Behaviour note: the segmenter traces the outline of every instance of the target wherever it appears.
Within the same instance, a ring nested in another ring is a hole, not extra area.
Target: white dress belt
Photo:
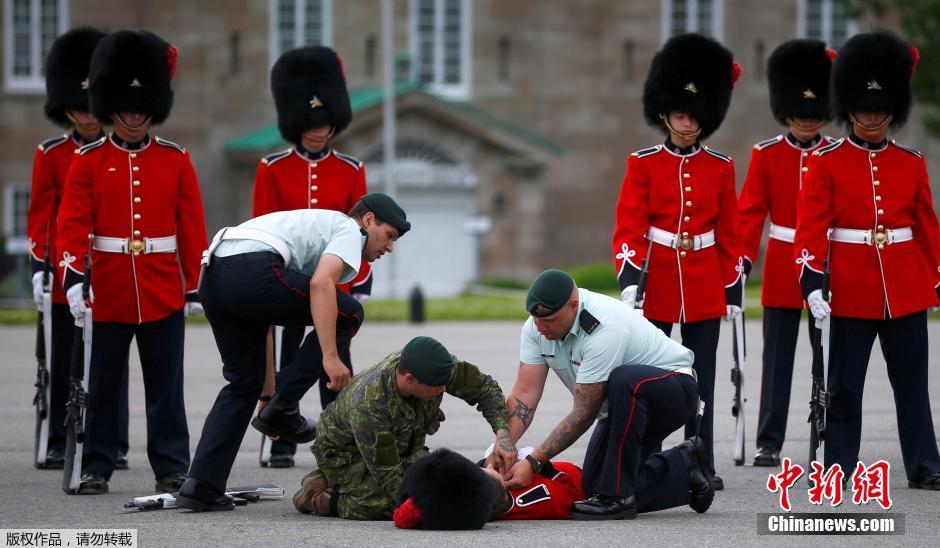
[[[788,227],[770,223],[769,237],[774,239],[792,244],[795,239],[795,229]]]
[[[94,250],[103,252],[129,254],[138,255],[142,254],[163,253],[174,253],[177,249],[177,239],[176,235],[153,238],[149,238],[145,237],[141,239],[123,238],[100,236],[93,236],[92,246]]]
[[[715,235],[713,230],[703,234],[688,236],[686,232],[681,235],[650,226],[646,234],[646,238],[658,244],[666,246],[675,249],[692,250],[696,251],[702,249],[715,245]]]
[[[278,236],[262,230],[252,228],[240,227],[226,227],[217,232],[209,248],[203,255],[202,264],[207,265],[210,263],[212,254],[221,242],[227,240],[243,240],[245,239],[259,241],[269,246],[283,258],[285,264],[289,263],[291,256],[290,248],[284,240]]]
[[[829,239],[836,242],[855,244],[874,245],[882,246],[913,240],[913,232],[911,227],[906,227],[894,229],[872,230],[852,229],[835,227],[830,230]]]

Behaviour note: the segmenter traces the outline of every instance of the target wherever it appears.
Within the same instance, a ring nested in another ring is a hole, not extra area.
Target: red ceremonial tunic
[[[186,293],[195,295],[202,253],[208,246],[199,185],[187,151],[179,145],[156,137],[149,139],[136,151],[117,145],[113,135],[82,147],[76,155],[69,173],[59,218],[57,243],[65,288],[81,281],[84,275],[84,258],[89,249],[89,235],[135,240],[177,236],[177,251],[173,253],[130,254],[92,251],[92,288],[94,292],[94,320],[134,324],[160,320],[182,309]]]
[[[34,158],[29,207],[27,221],[27,233],[31,257],[32,273],[43,271],[47,245],[53,274],[52,295],[53,302],[57,304],[68,304],[56,268],[58,254],[55,249],[57,216],[64,192],[66,178],[75,152],[81,145],[74,135],[66,134],[48,140],[39,145]]]
[[[869,319],[895,318],[921,311],[938,304],[936,289],[940,282],[940,230],[934,209],[925,162],[920,153],[889,141],[880,147],[872,148],[860,140],[849,138],[820,149],[811,156],[808,175],[800,198],[794,253],[804,295],[819,287],[829,244],[831,248],[830,270],[831,274],[832,314],[836,316]],[[827,241],[827,231],[831,228],[873,230],[873,239],[878,231],[908,228],[913,230],[913,240],[888,244],[884,246]]]
[[[513,499],[511,509],[500,519],[513,520],[536,520],[569,519],[574,503],[587,498],[581,487],[581,471],[576,465],[566,462],[552,462],[552,467],[558,472],[554,476],[548,477],[536,474],[530,487],[510,490]]]
[[[828,137],[820,137],[814,145],[804,148],[791,136],[778,136],[754,145],[744,185],[739,200],[740,234],[742,238],[744,258],[754,264],[758,259],[761,236],[769,212],[770,223],[793,230],[796,225],[798,195],[808,171],[809,156],[816,150],[835,141]],[[763,306],[793,309],[802,309],[804,305],[798,278],[793,271],[793,244],[770,236],[767,246],[764,264],[761,302]]]
[[[253,194],[253,218],[273,212],[301,209],[326,209],[347,213],[367,193],[365,168],[358,159],[327,148],[320,153],[314,154],[294,148],[289,148],[283,151],[271,154],[262,159],[257,169]],[[354,281],[338,286],[347,292],[352,288],[363,287],[371,283],[371,267],[365,260]]]
[[[690,238],[714,231],[715,245],[697,250],[673,249],[665,245],[653,244],[643,311],[648,319],[669,322],[695,322],[724,316],[726,312],[725,288],[733,286],[738,281],[742,267],[736,232],[737,207],[733,160],[704,146],[682,157],[662,144],[630,154],[616,209],[616,224],[612,244],[616,269],[622,288],[634,284],[650,245],[645,236],[650,226],[675,234],[687,233]]]

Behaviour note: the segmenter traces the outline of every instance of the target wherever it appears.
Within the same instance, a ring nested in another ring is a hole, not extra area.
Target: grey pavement
[[[730,414],[730,331],[725,323],[719,348],[715,419],[717,471],[725,479],[726,491],[718,493],[710,510],[702,516],[685,507],[644,515],[630,522],[496,522],[474,532],[401,531],[388,522],[363,523],[307,516],[295,512],[289,499],[298,486],[300,477],[315,466],[313,455],[303,447],[298,450],[297,468],[285,470],[261,469],[257,463],[260,434],[249,428],[230,479],[230,485],[273,481],[288,491],[284,500],[259,502],[230,512],[198,514],[175,510],[123,514],[122,505],[134,497],[152,493],[153,479],[146,457],[146,426],[142,381],[136,351],[131,353],[130,470],[114,472],[109,494],[100,496],[67,496],[60,490],[61,472],[35,470],[32,465],[33,433],[33,327],[0,327],[0,371],[7,390],[0,402],[0,521],[2,528],[135,528],[142,546],[224,545],[323,546],[505,545],[594,546],[610,544],[665,545],[805,545],[809,538],[794,536],[758,536],[758,513],[779,512],[776,495],[766,491],[767,476],[779,469],[732,466],[734,422]],[[905,536],[826,537],[824,542],[840,545],[934,545],[940,531],[940,493],[909,490],[901,463],[893,401],[883,361],[876,345],[867,380],[861,458],[866,464],[882,458],[891,462],[892,514],[906,515]],[[518,362],[519,323],[438,323],[419,326],[367,322],[354,340],[353,361],[359,371],[420,333],[438,338],[455,354],[481,366],[509,392]],[[222,383],[220,359],[207,324],[194,324],[187,329],[185,394],[192,449],[196,445],[206,415]],[[486,424],[473,408],[446,396],[443,409],[447,417],[439,433],[429,439],[432,447],[447,446],[475,459],[493,439]],[[807,423],[810,351],[805,337],[799,345],[785,454],[805,466],[808,438]],[[570,409],[571,398],[556,378],[551,376],[533,425],[519,445],[536,445]],[[749,321],[749,358],[746,371],[748,463],[753,456],[760,380],[760,322]],[[873,503],[856,508],[848,491],[845,504],[836,509],[813,506],[806,499],[807,483],[802,478],[790,493],[795,512],[829,511],[886,513]],[[935,426],[940,418],[940,353],[935,349],[931,356],[930,389]],[[558,459],[582,462],[588,433]],[[306,414],[317,415],[320,407],[313,389],[301,406]],[[930,323],[930,340],[940,342],[940,322]],[[681,432],[672,435],[665,445],[681,442]]]

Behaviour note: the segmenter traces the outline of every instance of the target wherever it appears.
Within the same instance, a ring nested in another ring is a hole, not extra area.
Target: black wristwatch
[[[535,474],[540,474],[544,465],[540,461],[535,458],[530,454],[525,456],[525,460],[529,462]]]

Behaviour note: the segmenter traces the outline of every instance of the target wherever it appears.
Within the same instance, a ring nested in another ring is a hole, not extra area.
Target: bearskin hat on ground
[[[175,71],[178,54],[177,49],[155,34],[145,30],[121,30],[110,34],[101,40],[92,57],[89,76],[91,113],[103,123],[111,123],[110,115],[121,112],[140,112],[148,114],[155,125],[164,122],[169,115],[173,102],[173,93],[171,81]]]
[[[285,52],[277,61],[271,70],[271,88],[278,116],[278,127],[282,136],[290,143],[300,144],[302,133],[316,127],[334,126],[334,137],[348,126],[353,117],[341,59],[335,51],[325,46],[307,46]]]
[[[695,33],[689,33],[671,37],[652,60],[644,87],[643,100],[645,118],[648,124],[668,132],[660,116],[675,112],[685,112],[696,118],[702,128],[700,139],[705,139],[720,126],[729,107],[733,85],[740,73],[740,67],[735,63],[731,52],[715,40]]]
[[[470,530],[482,528],[490,518],[497,491],[496,483],[477,465],[461,455],[442,447],[419,459],[406,471],[399,497],[404,502],[395,513],[395,524],[401,528],[420,528],[434,530]]]
[[[829,103],[829,90],[831,69],[835,51],[827,48],[823,42],[815,39],[795,39],[782,44],[773,51],[767,62],[767,77],[769,86],[771,109],[775,119],[786,126],[788,118],[806,118],[826,121],[830,120]]]
[[[93,51],[106,33],[91,27],[78,27],[63,34],[54,41],[47,56],[45,66],[45,81],[47,96],[44,108],[45,115],[52,121],[60,126],[67,127],[71,125],[66,112],[73,110],[89,113],[88,86],[89,66]]]
[[[889,31],[877,31],[856,35],[849,39],[838,53],[833,66],[832,83],[832,112],[841,123],[850,124],[849,115],[854,112],[886,112],[893,116],[892,127],[899,127],[906,123],[912,104],[911,82],[919,55],[916,49],[911,47],[897,35]]]

